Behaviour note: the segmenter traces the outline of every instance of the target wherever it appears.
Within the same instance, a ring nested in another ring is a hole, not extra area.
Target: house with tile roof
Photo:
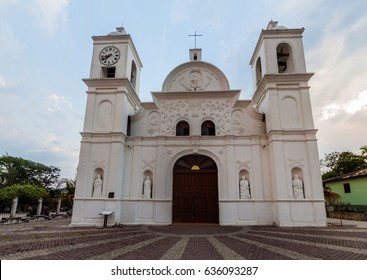
[[[361,206],[361,208],[367,210],[367,169],[363,169],[358,171],[357,171],[340,176],[327,179],[323,181],[323,185],[330,188],[331,191],[337,193],[341,196],[340,203],[343,204],[350,204],[355,207],[357,206]]]

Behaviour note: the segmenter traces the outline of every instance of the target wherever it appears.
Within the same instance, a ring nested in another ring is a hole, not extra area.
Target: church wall
[[[210,104],[216,106],[225,106],[222,110],[225,114],[227,124],[223,125],[212,112],[207,110],[201,111],[197,110],[205,100],[197,98],[191,103],[182,99],[173,98],[173,101],[157,100],[162,96],[156,95],[156,108],[153,103],[145,104],[143,109],[137,115],[132,118],[132,135],[140,135],[141,137],[131,137],[128,145],[133,145],[134,158],[128,158],[140,163],[124,164],[132,166],[142,172],[135,172],[135,178],[131,178],[132,184],[130,188],[131,199],[135,200],[135,213],[131,213],[129,217],[125,216],[123,220],[129,223],[157,223],[157,215],[143,221],[139,218],[145,210],[138,206],[142,201],[140,197],[144,168],[149,168],[153,170],[153,204],[157,207],[153,210],[161,213],[169,210],[167,223],[171,223],[172,199],[172,175],[174,162],[181,156],[194,153],[201,153],[215,159],[218,166],[218,187],[221,224],[267,224],[272,223],[271,204],[271,185],[264,186],[263,182],[269,182],[269,168],[263,148],[267,143],[266,137],[260,135],[265,135],[265,124],[262,120],[262,115],[256,112],[249,101],[241,101],[234,107],[237,97],[232,101],[227,99],[232,95],[221,95],[218,100],[218,105]],[[241,201],[239,197],[239,186],[240,174],[244,171],[248,172],[254,193],[253,201]],[[229,136],[201,137],[201,123],[207,119],[212,119],[217,126],[221,126],[221,132]],[[186,120],[190,126],[190,136],[174,137],[176,123],[181,120]],[[268,195],[269,201],[264,201],[264,194]],[[176,112],[169,109],[178,106]],[[169,111],[161,114],[160,109]],[[156,200],[164,199],[157,204]],[[166,123],[167,117],[171,121]],[[219,117],[223,116],[219,113]]]
[[[275,202],[273,206],[276,224],[282,226],[305,226],[312,225],[325,226],[325,209],[323,196],[320,191],[321,187],[321,179],[320,170],[315,170],[319,165],[317,150],[314,149],[315,141],[310,135],[304,135],[288,133],[281,135],[272,136],[270,146],[271,160],[278,163],[275,167],[272,176],[274,184],[275,197]],[[300,199],[295,198],[293,192],[292,181],[295,177],[295,175],[299,176],[303,184],[304,196]]]
[[[182,156],[194,153],[210,156],[218,165],[218,185],[220,216],[220,223],[224,225],[235,224],[271,224],[273,219],[270,209],[273,201],[269,198],[265,201],[264,194],[270,195],[270,186],[264,186],[263,182],[269,181],[269,173],[267,161],[261,160],[266,157],[262,156],[263,150],[262,146],[267,142],[266,138],[258,137],[220,137],[210,140],[204,137],[197,137],[132,137],[127,141],[127,145],[132,148],[127,151],[125,166],[131,166],[127,172],[132,174],[125,176],[124,184],[129,184],[129,194],[122,197],[121,203],[122,207],[121,222],[125,223],[168,224],[172,222],[172,189],[173,165]],[[247,170],[253,194],[252,200],[244,201],[239,199],[239,177],[242,170]],[[143,199],[142,194],[145,171],[150,171],[152,175],[152,199]],[[131,173],[131,169],[136,171]]]

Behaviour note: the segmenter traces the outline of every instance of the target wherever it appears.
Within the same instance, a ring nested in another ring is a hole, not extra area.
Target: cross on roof
[[[204,36],[202,35],[200,35],[196,34],[196,30],[195,33],[191,35],[187,35],[190,36],[194,36],[195,41],[194,39],[195,45],[195,49],[196,47],[196,37],[200,36]]]

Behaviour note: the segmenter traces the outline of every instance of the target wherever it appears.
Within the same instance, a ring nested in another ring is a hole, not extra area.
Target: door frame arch
[[[217,165],[218,183],[218,190],[219,202],[223,196],[225,189],[223,189],[224,184],[223,182],[224,178],[223,173],[223,166],[219,157],[210,151],[206,150],[199,149],[198,151],[194,151],[193,149],[187,149],[177,153],[172,157],[167,165],[166,182],[166,186],[168,186],[167,191],[167,197],[171,199],[172,201],[172,195],[173,195],[172,191],[173,185],[173,172],[174,166],[178,159],[179,159],[184,156],[194,154],[198,154],[210,157],[216,164]]]
[[[220,202],[222,182],[222,166],[218,158],[209,151],[201,151],[193,154],[193,150],[186,150],[179,153],[172,157],[170,161],[168,170],[169,176],[167,176],[168,183],[170,187],[169,189],[170,193],[169,197],[171,198],[171,224],[174,219],[173,215],[174,209],[174,203],[173,205],[174,199],[173,195],[174,181],[174,174],[175,170],[174,168],[177,162],[181,159],[186,157],[195,155],[204,156],[208,158],[214,162],[216,166],[216,181],[217,203],[218,210],[217,213],[218,217],[216,222],[220,224],[221,220],[220,209]],[[187,173],[191,173],[188,168]],[[206,171],[204,171],[198,171],[202,173]]]

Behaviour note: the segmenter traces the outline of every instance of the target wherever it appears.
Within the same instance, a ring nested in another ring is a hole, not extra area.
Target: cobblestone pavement
[[[173,260],[177,259],[194,260],[216,259],[285,260],[291,259],[362,260],[367,260],[367,228],[358,228],[352,225],[339,226],[330,224],[327,228],[282,228],[270,226],[222,227],[215,225],[130,226],[113,227],[101,229],[97,228],[69,228],[70,219],[56,219],[54,220],[24,223],[0,226],[0,259],[42,259],[61,260],[82,259],[86,260],[95,259],[101,259],[105,260],[120,259]]]

